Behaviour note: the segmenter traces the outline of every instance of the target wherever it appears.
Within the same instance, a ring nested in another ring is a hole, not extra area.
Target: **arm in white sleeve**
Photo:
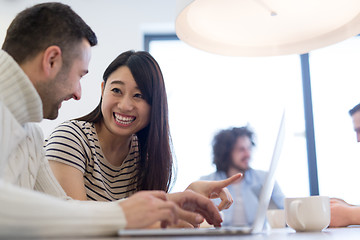
[[[41,166],[39,170],[34,188],[36,190],[53,196],[65,199],[71,199],[71,198],[67,196],[65,192],[60,185],[54,175],[49,165],[48,160],[44,157],[42,160]]]
[[[30,190],[20,188],[10,184],[5,183],[0,180],[0,238],[15,237],[44,237],[67,236],[108,236],[115,235],[119,229],[125,228],[126,224],[125,216],[118,202],[111,202],[107,203],[101,202],[66,201],[47,195]]]

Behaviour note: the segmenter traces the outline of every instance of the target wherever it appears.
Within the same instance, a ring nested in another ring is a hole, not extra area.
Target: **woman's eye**
[[[142,94],[140,93],[138,93],[134,95],[136,98],[140,98],[143,99],[144,98]]]
[[[114,88],[110,90],[113,92],[116,93],[121,93],[121,90],[117,88]]]

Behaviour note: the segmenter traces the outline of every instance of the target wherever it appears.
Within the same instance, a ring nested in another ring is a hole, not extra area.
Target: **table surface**
[[[147,237],[121,237],[99,238],[91,238],[91,240],[147,240],[160,239],[167,240],[165,239],[180,240],[190,240],[188,239],[197,240],[213,239],[220,240],[232,240],[236,239],[249,240],[304,240],[314,239],[319,240],[325,239],[338,240],[345,240],[360,239],[360,226],[350,226],[352,227],[340,228],[327,228],[320,232],[296,232],[290,228],[275,229],[264,231],[263,233],[246,235],[236,235],[208,236],[179,236]],[[76,240],[83,239],[81,238],[76,238]],[[66,238],[68,240],[71,238]]]

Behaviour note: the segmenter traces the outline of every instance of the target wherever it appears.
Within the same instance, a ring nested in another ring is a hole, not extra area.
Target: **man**
[[[221,180],[239,173],[243,174],[244,178],[237,180],[237,182],[228,187],[229,190],[234,199],[234,203],[232,207],[223,211],[224,215],[224,220],[223,225],[240,226],[251,226],[255,219],[258,206],[258,201],[261,189],[266,177],[266,172],[258,170],[252,169],[249,164],[252,156],[252,150],[255,145],[253,138],[253,132],[246,127],[241,127],[239,128],[232,128],[220,131],[214,138],[213,143],[213,163],[216,165],[217,171],[207,176],[202,177],[203,180]],[[275,184],[272,196],[272,204],[275,204],[277,208],[283,208],[283,204],[284,196],[279,187],[278,184]]]
[[[330,199],[331,212],[331,216],[330,227],[345,227],[351,225],[360,225],[360,206],[351,205],[341,199],[335,198]],[[357,142],[360,142],[360,103],[349,110],[349,114],[352,118],[354,130],[357,138]]]
[[[162,227],[177,223],[180,218],[195,226],[202,222],[204,218],[219,227],[222,220],[214,204],[208,198],[190,191],[170,194],[160,191],[139,192],[126,200],[109,203],[94,202],[66,201],[66,194],[55,179],[44,157],[43,148],[43,137],[41,131],[36,124],[44,118],[55,119],[62,102],[71,99],[79,100],[81,96],[80,78],[87,73],[91,52],[91,47],[97,44],[97,37],[90,28],[69,6],[58,3],[46,3],[36,5],[19,13],[9,27],[0,55],[0,224],[0,238],[15,236],[37,237],[114,235],[121,228],[144,228],[160,221]],[[218,194],[225,194],[221,186]]]
[[[360,142],[360,103],[358,104],[350,110],[349,109],[349,114],[352,118],[354,129],[354,130],[356,133],[357,138],[357,142]]]

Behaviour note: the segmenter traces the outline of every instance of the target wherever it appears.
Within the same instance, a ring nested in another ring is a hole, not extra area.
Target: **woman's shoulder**
[[[50,135],[49,138],[56,136],[62,136],[66,137],[67,136],[73,138],[73,137],[81,139],[88,138],[94,138],[96,135],[95,127],[94,127],[93,123],[88,122],[84,121],[73,120],[69,120],[64,122],[63,122],[56,127]]]
[[[80,130],[85,131],[91,130],[92,132],[95,128],[93,123],[85,121],[73,120],[68,120],[64,122],[63,122],[56,127],[55,130],[58,129],[68,129],[68,131],[76,131]]]

